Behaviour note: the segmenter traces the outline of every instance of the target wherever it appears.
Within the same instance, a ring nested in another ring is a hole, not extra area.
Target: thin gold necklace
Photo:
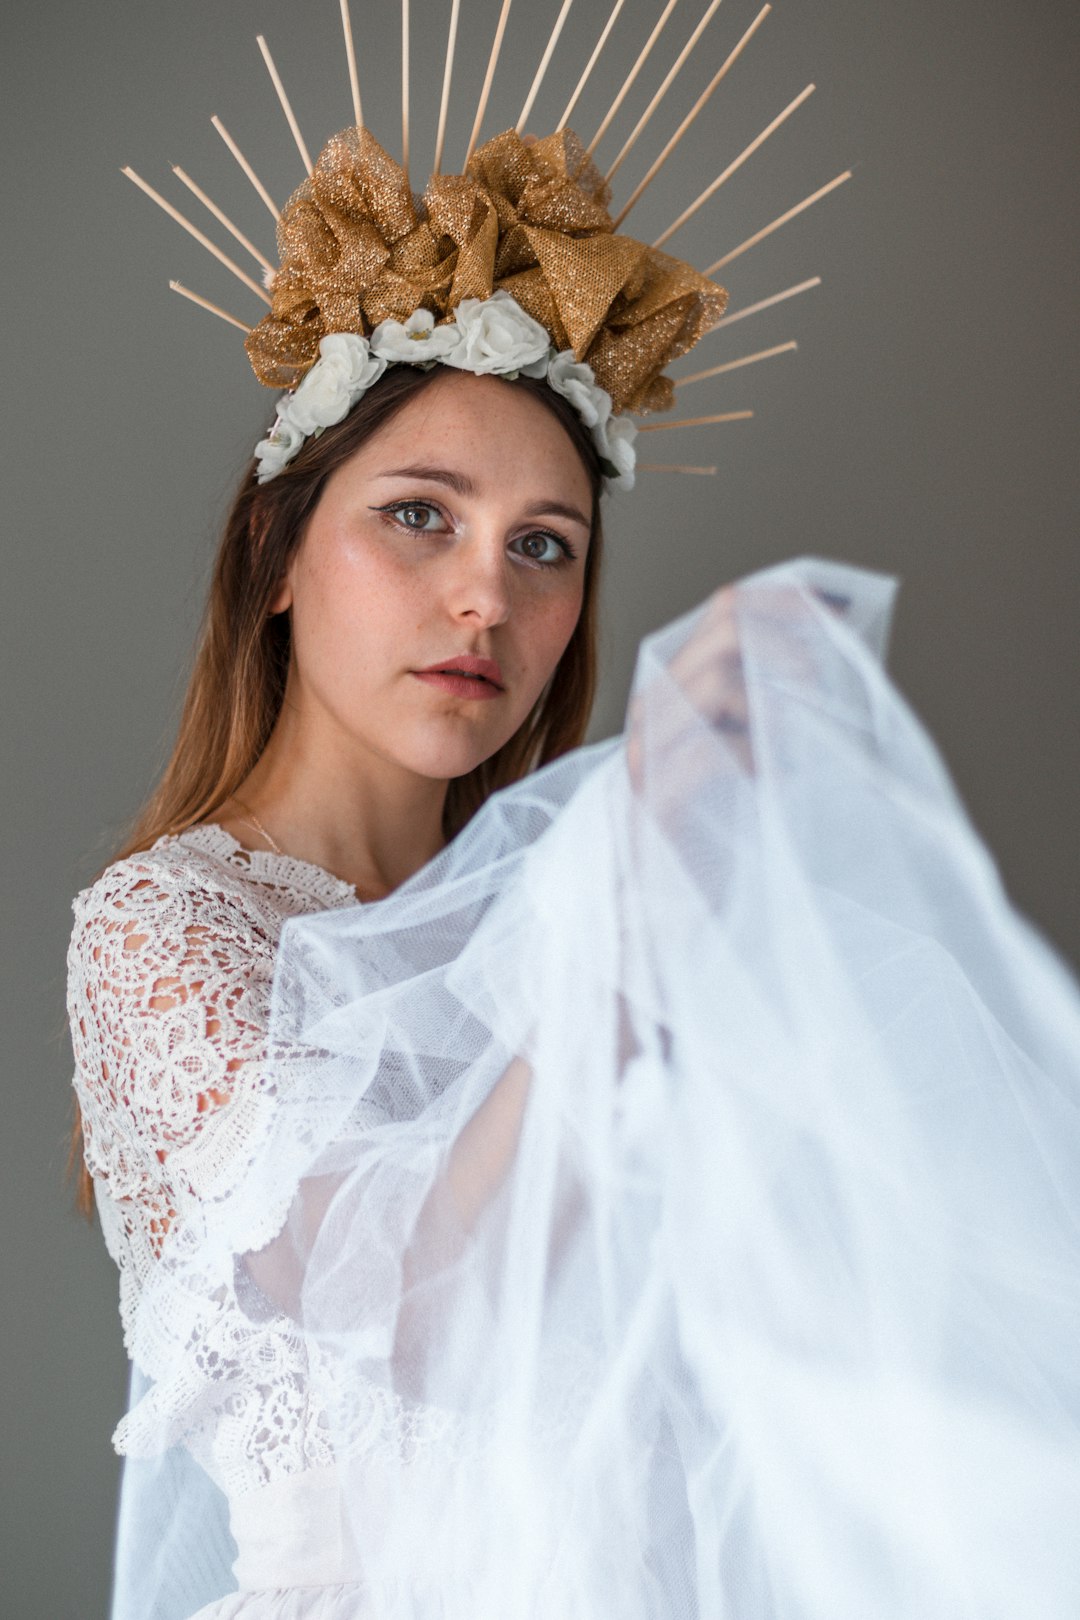
[[[238,818],[242,823],[250,826],[260,834],[269,844],[274,852],[283,858],[290,859],[285,852],[262,823],[252,809],[234,793],[231,797],[233,802],[246,812],[245,816]],[[369,897],[360,894],[356,887],[352,886],[358,900],[366,901]]]
[[[232,796],[234,801],[246,814],[240,819],[259,833],[269,844],[274,852],[281,856],[286,855],[282,849],[252,810],[234,792]]]

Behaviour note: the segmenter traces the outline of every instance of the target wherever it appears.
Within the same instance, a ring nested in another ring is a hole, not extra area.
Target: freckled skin
[[[550,678],[574,630],[582,600],[588,529],[569,517],[544,512],[525,517],[528,507],[552,499],[570,503],[587,517],[592,507],[588,477],[572,442],[552,414],[533,398],[500,379],[447,370],[331,476],[272,607],[292,610],[292,654],[285,706],[316,748],[367,756],[421,777],[446,780],[465,773],[499,749],[520,726]],[[416,679],[412,672],[464,652],[498,660],[505,690],[488,703],[457,697]],[[420,464],[450,469],[473,481],[477,492],[464,496],[433,480],[384,475],[391,469]],[[535,535],[538,529],[565,539],[577,555],[546,567],[539,557],[564,557],[558,546]],[[405,499],[411,507],[394,515],[369,509]]]

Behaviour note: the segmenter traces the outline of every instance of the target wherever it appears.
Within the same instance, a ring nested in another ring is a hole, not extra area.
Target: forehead
[[[529,391],[503,379],[440,367],[438,377],[412,397],[357,453],[358,468],[373,477],[389,467],[430,461],[435,456],[466,474],[477,493],[559,494],[572,496],[588,510],[591,497],[590,480],[575,444],[554,413]]]

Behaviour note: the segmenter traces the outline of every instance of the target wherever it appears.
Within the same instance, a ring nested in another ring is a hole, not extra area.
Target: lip
[[[470,697],[491,697],[499,695],[503,690],[501,667],[495,660],[474,655],[463,654],[450,657],[425,668],[413,672],[417,677],[439,685],[456,695]]]

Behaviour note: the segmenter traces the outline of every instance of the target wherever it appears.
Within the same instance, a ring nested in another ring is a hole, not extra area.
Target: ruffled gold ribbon
[[[728,292],[683,262],[613,230],[609,187],[570,129],[528,145],[511,129],[475,150],[464,174],[431,176],[420,199],[414,199],[403,171],[365,128],[351,128],[333,137],[322,150],[312,174],[291,196],[277,225],[280,266],[272,284],[273,307],[245,341],[258,380],[273,388],[294,387],[317,358],[319,341],[327,332],[367,334],[384,318],[403,320],[421,305],[447,321],[460,301],[504,288],[548,331],[557,350],[569,348],[592,366],[597,382],[611,394],[615,411],[649,412],[671,405],[673,383],[659,373],[721,319]]]

